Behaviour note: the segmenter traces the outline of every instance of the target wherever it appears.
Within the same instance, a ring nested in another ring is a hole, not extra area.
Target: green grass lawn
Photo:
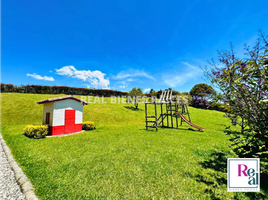
[[[105,98],[106,104],[95,103],[84,106],[84,121],[91,120],[97,124],[98,129],[64,137],[53,137],[37,140],[27,138],[23,134],[23,128],[28,124],[37,124],[42,122],[43,106],[36,103],[37,101],[62,95],[3,93],[1,97],[1,133],[11,150],[14,157],[33,184],[36,194],[41,199],[178,199],[243,199],[268,198],[267,192],[262,189],[262,193],[227,193],[227,186],[226,161],[227,157],[235,157],[228,148],[229,142],[228,137],[224,133],[224,124],[228,125],[228,119],[223,117],[223,112],[198,109],[189,107],[191,118],[193,123],[205,128],[204,132],[188,130],[189,126],[185,123],[178,129],[159,128],[158,132],[145,130],[144,105],[140,104],[140,110],[130,109],[131,104],[110,104],[110,98]]]

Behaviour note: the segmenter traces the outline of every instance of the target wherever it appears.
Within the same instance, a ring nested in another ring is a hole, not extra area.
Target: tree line
[[[102,96],[106,96],[104,97],[112,96],[116,96],[127,95],[127,92],[123,92],[114,90],[104,89],[98,89],[80,88],[64,86],[57,86],[37,85],[25,85],[17,86],[17,85],[1,83],[1,92],[10,92],[23,93],[44,94],[60,94],[77,95],[81,95]]]

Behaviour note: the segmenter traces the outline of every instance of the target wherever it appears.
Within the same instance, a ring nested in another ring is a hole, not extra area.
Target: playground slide
[[[178,112],[177,112],[173,114],[176,115],[180,115],[180,116],[185,122],[191,126],[196,128],[200,130],[205,130],[205,129],[194,124],[187,120],[183,115],[184,114],[182,114]]]

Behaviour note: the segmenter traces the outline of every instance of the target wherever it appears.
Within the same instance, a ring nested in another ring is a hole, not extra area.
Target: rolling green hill
[[[235,157],[228,148],[229,142],[228,137],[223,133],[224,124],[228,125],[228,119],[223,117],[224,113],[216,111],[189,108],[193,123],[205,128],[204,132],[188,130],[189,126],[185,124],[178,129],[160,128],[158,132],[145,130],[144,105],[140,104],[140,110],[132,109],[131,104],[124,104],[120,103],[112,104],[110,98],[105,98],[106,104],[92,103],[84,107],[84,121],[91,120],[97,124],[97,129],[93,131],[88,131],[73,135],[62,137],[53,137],[37,140],[27,138],[23,134],[23,127],[28,124],[38,124],[42,122],[43,105],[37,105],[37,101],[64,95],[27,94],[15,93],[1,93],[1,133],[11,150],[14,157],[33,184],[36,194],[42,199],[183,199],[252,199],[253,195],[264,195],[260,193],[228,193],[226,183],[226,157]]]

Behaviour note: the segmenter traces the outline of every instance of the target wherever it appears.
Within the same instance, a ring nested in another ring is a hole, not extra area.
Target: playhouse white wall
[[[49,127],[50,126],[54,125],[53,124],[53,109],[54,111],[53,106],[54,103],[52,102],[53,103],[48,103],[44,104],[43,115],[43,124],[46,124],[46,113],[50,113]]]
[[[75,124],[82,124],[83,112],[83,104],[71,99],[65,99],[67,100],[58,101],[54,102],[53,121],[53,126],[60,126],[65,125],[65,110],[76,110],[75,113]]]

